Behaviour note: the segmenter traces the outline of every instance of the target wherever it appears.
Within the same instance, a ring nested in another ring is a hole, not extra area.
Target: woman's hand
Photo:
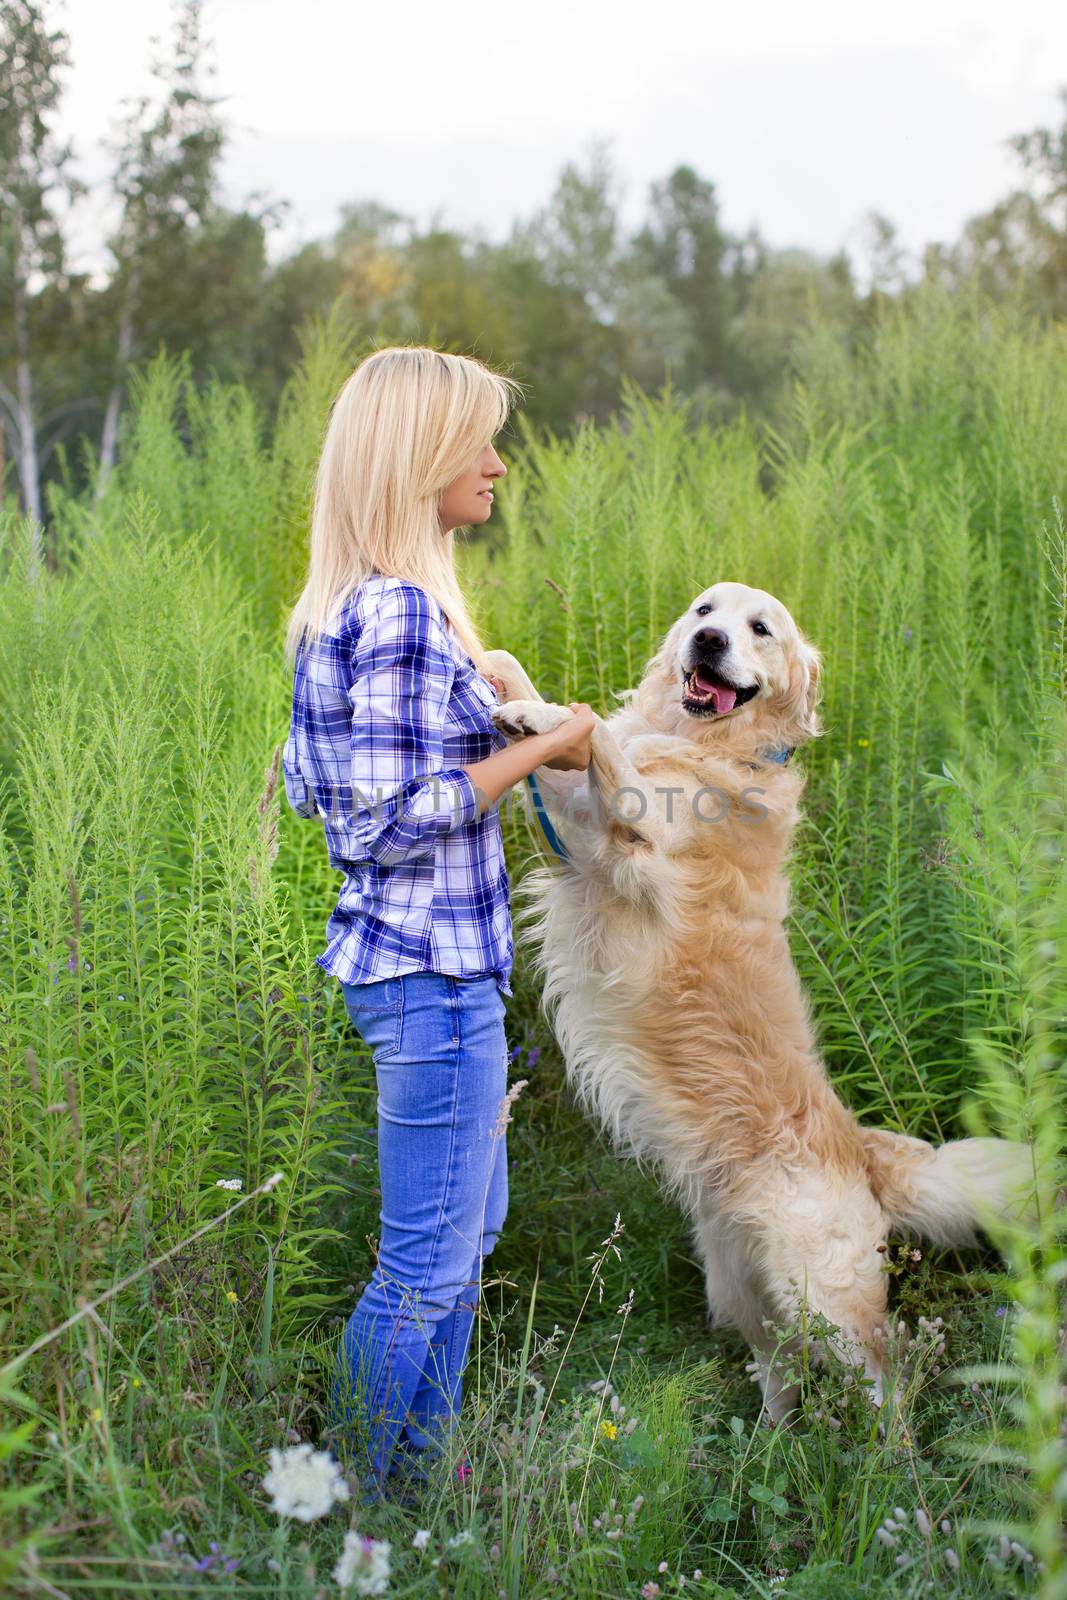
[[[552,757],[540,763],[553,770],[568,771],[588,769],[591,758],[591,739],[596,723],[596,715],[587,703],[570,703],[570,710],[575,714],[545,738],[551,743]]]

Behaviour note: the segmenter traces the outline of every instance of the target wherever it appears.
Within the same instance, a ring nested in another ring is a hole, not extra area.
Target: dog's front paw
[[[511,738],[520,738],[553,731],[574,715],[569,708],[539,701],[520,701],[508,702],[492,709],[492,719],[498,730]]]

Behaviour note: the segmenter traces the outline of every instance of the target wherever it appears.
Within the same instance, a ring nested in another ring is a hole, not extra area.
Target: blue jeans
[[[484,1257],[492,1250],[506,1215],[508,1198],[506,1138],[497,1121],[506,1091],[507,1063],[503,1002],[494,977],[463,978],[422,972],[355,985],[342,984],[348,1014],[373,1054],[378,1090],[378,1142],[381,1197],[379,1255],[374,1271],[341,1337],[330,1394],[329,1421],[335,1436],[353,1447],[356,1467],[381,1483],[399,1458],[444,1445],[458,1415]]]

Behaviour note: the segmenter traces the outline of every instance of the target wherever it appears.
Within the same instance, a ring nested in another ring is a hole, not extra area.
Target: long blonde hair
[[[364,579],[374,573],[414,582],[436,599],[463,647],[479,666],[484,652],[455,570],[453,533],[440,530],[439,509],[443,489],[471,467],[480,452],[505,423],[511,404],[520,394],[519,386],[475,359],[422,347],[389,347],[373,352],[352,371],[333,403],[316,474],[307,582],[290,616],[286,643],[291,654],[326,631],[333,615]]]

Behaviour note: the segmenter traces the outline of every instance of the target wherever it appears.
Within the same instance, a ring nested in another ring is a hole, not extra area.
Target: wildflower
[[[960,1570],[960,1560],[955,1550],[950,1547],[946,1547],[945,1552],[945,1559],[952,1571],[957,1572]]]
[[[614,1440],[617,1437],[618,1429],[616,1424],[607,1420],[603,1420],[600,1424],[600,1431],[602,1435],[610,1440]]]
[[[465,1458],[456,1463],[455,1474],[458,1479],[463,1483],[471,1475],[472,1469],[468,1460]]]
[[[657,1600],[661,1593],[661,1589],[659,1585],[652,1581],[648,1581],[642,1588],[640,1592],[644,1600]]]
[[[92,1409],[91,1418],[94,1422],[101,1422],[103,1419],[103,1414],[101,1409],[98,1407]]]
[[[428,1529],[417,1530],[412,1540],[412,1547],[417,1551],[421,1553],[425,1551],[429,1543],[431,1535]]]
[[[345,1535],[342,1552],[332,1574],[341,1590],[352,1588],[360,1595],[379,1595],[385,1592],[389,1582],[391,1545],[387,1540],[376,1540],[350,1529]]]
[[[283,1450],[270,1449],[270,1470],[263,1479],[263,1487],[272,1495],[272,1508],[277,1515],[292,1517],[304,1522],[310,1522],[330,1511],[335,1501],[346,1501],[350,1492],[338,1465],[326,1451],[313,1451],[310,1444],[305,1443]]]
[[[526,1064],[527,1071],[534,1068],[538,1062],[541,1052],[541,1047],[535,1046],[529,1050],[527,1057]]]
[[[659,1564],[658,1571],[661,1575],[665,1573],[669,1570],[669,1564],[666,1560]]]
[[[141,1380],[135,1376],[132,1380],[132,1387],[135,1389],[139,1389],[141,1386]]]
[[[241,1191],[243,1187],[243,1180],[238,1178],[216,1180],[215,1186],[228,1191],[237,1192]]]
[[[862,737],[857,740],[858,748],[865,749],[870,747],[870,739]]]
[[[997,1306],[995,1313],[996,1318],[1001,1318],[1005,1317],[1007,1310],[1007,1306]]]
[[[897,1543],[897,1538],[895,1534],[882,1525],[876,1531],[875,1537],[884,1545],[889,1548],[894,1548]]]
[[[220,1571],[230,1575],[236,1570],[240,1563],[240,1557],[233,1557],[223,1560],[220,1545],[215,1541],[211,1541],[209,1547],[209,1553],[193,1564],[193,1570],[201,1573],[209,1571],[214,1566],[221,1561]]]
[[[501,1137],[512,1120],[512,1110],[515,1102],[527,1085],[528,1079],[519,1079],[511,1087],[500,1103],[497,1119],[493,1132],[495,1137]]]
[[[916,1523],[921,1533],[925,1539],[929,1539],[931,1535],[932,1529],[930,1521],[921,1507],[916,1509],[915,1516]]]
[[[447,1549],[456,1549],[461,1548],[473,1542],[473,1535],[470,1530],[465,1529],[458,1532],[447,1540]]]
[[[231,1289],[226,1294],[226,1298],[231,1304],[235,1304],[238,1302],[239,1298],[238,1294]]]

